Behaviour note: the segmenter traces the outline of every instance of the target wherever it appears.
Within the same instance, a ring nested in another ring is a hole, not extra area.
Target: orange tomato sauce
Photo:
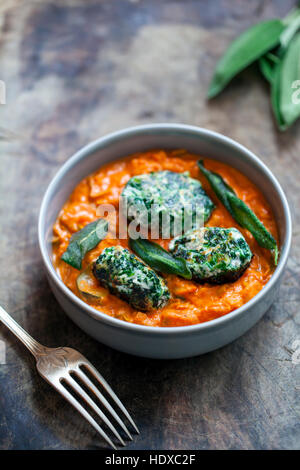
[[[183,150],[170,151],[156,150],[135,154],[120,160],[107,164],[91,175],[85,178],[78,184],[60,212],[53,228],[53,263],[57,272],[67,287],[80,298],[76,283],[79,271],[59,259],[66,249],[71,235],[99,217],[95,211],[100,204],[113,204],[118,215],[120,195],[127,181],[133,176],[154,171],[168,170],[176,172],[189,171],[191,177],[199,179],[216,206],[206,226],[237,227],[246,239],[254,256],[249,267],[237,281],[220,285],[200,284],[172,275],[163,275],[171,293],[171,299],[165,307],[158,311],[147,313],[135,310],[128,303],[105,291],[105,295],[100,304],[91,300],[84,300],[98,310],[119,319],[138,324],[151,326],[172,327],[202,323],[225,315],[246,303],[260,291],[271,277],[274,267],[270,251],[261,248],[250,233],[238,225],[215,195],[205,178],[197,167],[198,156]],[[271,209],[259,189],[245,176],[235,169],[225,164],[209,159],[204,159],[205,167],[219,173],[253,211],[278,241],[277,227]],[[109,231],[107,237],[85,256],[82,265],[82,270],[98,256],[106,246],[119,245],[128,248],[128,239],[115,239]],[[114,228],[115,221],[118,234],[118,218],[109,221],[110,229]],[[169,240],[154,240],[167,249]]]

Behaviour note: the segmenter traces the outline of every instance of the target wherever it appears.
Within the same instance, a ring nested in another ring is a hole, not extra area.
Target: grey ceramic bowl
[[[277,293],[288,256],[291,242],[291,221],[290,212],[286,198],[279,184],[268,168],[251,152],[236,142],[224,136],[208,130],[192,126],[176,124],[152,124],[125,129],[101,138],[85,147],[70,158],[61,168],[48,187],[41,206],[39,221],[39,244],[49,283],[58,302],[72,320],[87,333],[101,342],[123,352],[145,357],[166,359],[187,357],[202,354],[224,346],[239,337],[255,324],[271,306]],[[51,242],[53,224],[61,208],[78,182],[107,162],[117,159],[136,152],[148,150],[155,148],[183,148],[200,155],[222,161],[236,168],[249,177],[262,191],[273,209],[279,229],[281,254],[279,263],[272,277],[262,290],[252,299],[240,308],[222,317],[208,322],[190,326],[158,328],[133,324],[110,317],[94,309],[75,296],[63,283],[54,269],[51,260],[52,249]]]

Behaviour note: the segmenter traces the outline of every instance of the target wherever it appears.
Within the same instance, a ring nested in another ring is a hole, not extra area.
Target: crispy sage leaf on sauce
[[[228,191],[234,194],[233,189],[226,183],[220,175],[216,173],[205,168],[202,160],[198,160],[198,166],[202,172],[209,182],[212,188],[216,195],[220,200],[229,212],[231,213],[231,208],[227,196]]]
[[[221,176],[216,173],[210,171],[205,168],[202,161],[198,161],[198,165],[200,169],[206,177],[217,196],[239,225],[245,229],[249,230],[260,246],[261,246],[272,251],[274,255],[274,261],[276,266],[278,259],[278,249],[276,241],[270,232],[265,227],[255,214],[246,204],[246,203],[237,196],[232,188],[225,182]]]
[[[140,238],[136,240],[130,239],[130,248],[147,264],[152,268],[162,273],[178,275],[187,279],[191,279],[192,275],[190,270],[187,265],[186,261],[182,258],[176,258],[171,255],[168,251],[164,249],[158,244],[148,240]]]
[[[69,242],[68,248],[62,256],[61,259],[73,267],[77,269],[81,269],[83,259],[86,253],[96,247],[99,242],[106,236],[108,228],[108,222],[104,219],[100,219],[88,224],[81,230],[73,234]]]
[[[212,98],[219,94],[232,79],[236,75],[252,63],[279,44],[280,36],[285,27],[282,21],[278,19],[275,19],[261,22],[251,27],[235,40],[231,44],[217,65],[215,71],[208,93],[208,98]]]
[[[239,198],[234,194],[228,192],[227,197],[229,201],[231,209],[231,212],[234,218],[239,224],[240,226],[249,230],[256,240],[261,247],[274,251],[274,257],[275,265],[277,265],[278,257],[278,249],[276,241],[269,231],[265,227],[262,222],[258,219],[254,212],[246,205],[244,201]]]

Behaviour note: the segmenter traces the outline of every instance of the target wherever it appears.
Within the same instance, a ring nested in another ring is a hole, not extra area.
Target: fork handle
[[[0,306],[0,319],[4,324],[28,349],[36,358],[40,355],[46,353],[46,348],[31,337],[12,317]]]

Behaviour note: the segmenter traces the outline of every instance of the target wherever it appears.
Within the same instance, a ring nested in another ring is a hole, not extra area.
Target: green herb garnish
[[[208,97],[212,98],[219,94],[231,80],[236,75],[252,63],[261,57],[267,52],[279,44],[280,36],[285,27],[281,20],[275,19],[273,20],[265,21],[255,25],[246,31],[230,45],[222,59],[218,62],[213,79],[209,88]]]
[[[259,64],[260,70],[265,79],[271,84],[272,84],[274,77],[275,66],[280,62],[279,58],[275,55],[271,53],[268,53],[259,59]]]
[[[295,122],[300,116],[300,33],[300,5],[295,8],[283,19],[275,19],[258,23],[247,30],[231,44],[217,65],[208,93],[208,98],[212,98],[218,95],[237,74],[254,62],[258,62],[260,72],[269,83],[271,87],[271,103],[276,122],[280,130],[285,130]]]
[[[282,122],[283,120],[284,129],[289,127],[300,115],[300,94],[299,90],[300,82],[300,32],[289,43],[280,63],[277,91],[279,106]]]
[[[80,270],[82,266],[82,261],[86,253],[96,247],[99,242],[106,236],[108,228],[108,222],[104,219],[99,219],[95,221],[86,225],[84,228],[72,235],[70,239],[68,247],[66,251],[62,255],[61,259],[76,269]]]
[[[171,255],[168,251],[162,248],[159,244],[152,242],[148,240],[140,238],[136,240],[130,239],[130,248],[146,263],[152,268],[162,273],[178,275],[187,279],[191,279],[192,275],[190,270],[187,265],[186,261],[182,258],[176,258]]]
[[[206,169],[203,164],[203,161],[198,161],[198,166],[209,182],[216,195],[240,226],[250,231],[260,246],[270,250],[274,253],[274,259],[275,265],[277,265],[278,257],[278,249],[276,241],[269,231],[265,227],[250,208],[246,205],[244,201],[239,198],[234,191],[223,179],[220,175]]]

